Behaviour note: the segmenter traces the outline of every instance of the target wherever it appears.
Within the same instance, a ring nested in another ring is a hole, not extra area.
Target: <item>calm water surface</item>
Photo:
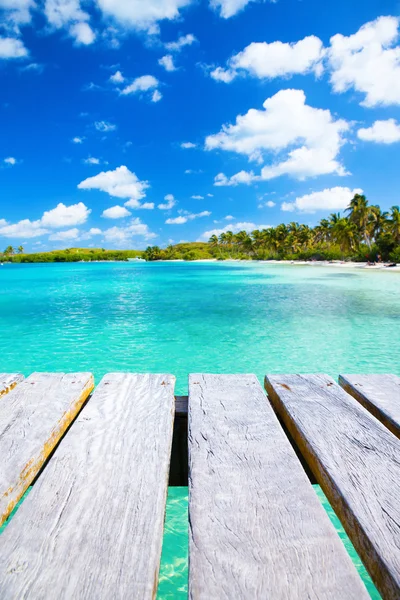
[[[391,372],[400,375],[400,273],[356,270],[314,266],[270,265],[259,263],[118,263],[88,264],[82,263],[50,265],[5,265],[0,268],[0,371],[19,371],[27,375],[34,371],[93,371],[97,383],[104,374],[111,371],[170,372],[177,376],[177,394],[187,393],[187,376],[189,372],[256,373],[261,381],[265,373],[325,372],[335,377],[341,372],[354,373]],[[185,598],[187,586],[187,488],[170,488],[159,594],[160,598]],[[354,561],[359,560],[350,548]],[[326,506],[328,513],[334,519],[332,511]],[[368,582],[372,595],[376,594]]]

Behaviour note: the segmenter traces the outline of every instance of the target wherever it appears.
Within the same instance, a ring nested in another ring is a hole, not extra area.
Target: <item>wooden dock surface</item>
[[[273,375],[265,377],[269,400],[254,375],[190,375],[188,396],[174,396],[175,378],[171,375],[119,373],[106,375],[90,397],[94,379],[90,373],[62,374],[35,374],[24,380],[22,375],[0,374],[0,503],[3,521],[29,486],[33,486],[0,535],[0,600],[50,600],[130,598],[151,600],[156,596],[168,480],[176,485],[187,485],[189,448],[189,595],[192,600],[290,599],[361,600],[369,595],[309,482],[314,473],[384,599],[400,600],[400,444],[392,425],[398,423],[397,377],[342,375],[339,381],[359,397],[355,399],[325,375]]]
[[[1,537],[0,568],[0,599],[24,598],[53,600],[131,598],[149,600],[155,597],[161,551],[174,413],[174,377],[167,375],[140,375],[119,373],[105,376],[52,457],[41,476]]]
[[[340,385],[388,428],[393,433],[400,439],[400,378],[395,375],[387,374],[380,374],[376,375],[339,375],[339,381]]]
[[[293,437],[342,523],[383,598],[390,600],[399,600],[400,593],[400,441],[383,425],[329,377],[325,375],[272,375],[266,377],[266,386],[271,402]]]
[[[88,373],[62,374],[35,373],[18,384],[0,404],[0,525],[4,522],[32,482],[69,425],[74,419],[93,388],[94,384],[92,375]]]
[[[24,379],[24,377],[22,374],[18,374],[0,373],[0,397],[10,392],[18,383]]]
[[[369,597],[354,567],[275,416],[255,375],[199,375],[190,375],[189,386],[189,499],[190,547],[189,599],[200,600],[267,598],[300,600],[313,598],[358,600]]]

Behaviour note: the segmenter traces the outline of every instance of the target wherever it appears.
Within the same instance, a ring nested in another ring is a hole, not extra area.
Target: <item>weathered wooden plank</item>
[[[8,393],[20,382],[25,378],[22,374],[14,374],[0,373],[0,397]]]
[[[69,425],[74,419],[93,388],[93,376],[89,373],[59,374],[34,373],[9,393],[7,400],[0,403],[0,525],[4,522],[35,477]]]
[[[21,598],[54,600],[69,599],[107,600],[117,598],[149,599],[154,597],[157,585],[167,487],[174,414],[174,377],[167,375],[140,375],[119,373],[105,376],[55,452],[39,479],[0,539],[0,595],[2,599]]]
[[[379,374],[377,375],[339,375],[339,381],[340,385],[388,428],[393,433],[400,439],[400,378],[392,374]]]
[[[275,409],[284,422],[310,466],[382,595],[386,599],[400,599],[400,441],[384,426],[355,400],[336,384],[333,379],[325,375],[267,375],[266,380],[266,389]]]
[[[190,375],[189,386],[189,494],[190,550],[189,597],[194,600],[271,599],[277,600],[332,599],[360,599],[369,597],[335,530],[330,522],[280,425],[255,375]]]

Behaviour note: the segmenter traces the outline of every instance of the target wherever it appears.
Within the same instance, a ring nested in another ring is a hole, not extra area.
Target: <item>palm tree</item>
[[[393,238],[396,245],[400,245],[400,210],[399,206],[392,206],[390,210],[391,210],[390,217],[388,221],[388,228]]]
[[[366,242],[369,248],[371,247],[371,241],[368,229],[368,227],[372,213],[373,215],[372,207],[369,205],[365,195],[356,194],[351,201],[348,208],[344,211],[349,213],[349,220],[357,226],[360,238]]]
[[[341,249],[343,254],[343,259],[345,254],[356,250],[358,244],[357,235],[358,233],[357,226],[348,219],[344,217],[340,217],[336,222],[333,228],[333,236],[339,245]]]
[[[368,228],[369,234],[370,239],[374,239],[376,241],[379,236],[384,232],[388,224],[388,220],[389,212],[382,212],[381,208],[377,205],[373,205],[369,208],[371,209],[369,224]]]
[[[24,253],[24,249],[22,245],[21,244],[18,248],[18,253],[20,254]]]
[[[217,235],[213,234],[209,239],[209,244],[212,246],[210,247],[217,248],[219,245],[219,241]]]
[[[14,255],[15,251],[13,247],[11,245],[7,247],[4,252],[4,255],[9,256],[10,256]]]

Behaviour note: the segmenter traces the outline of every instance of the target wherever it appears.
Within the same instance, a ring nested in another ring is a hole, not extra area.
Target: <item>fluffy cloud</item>
[[[264,110],[251,109],[244,115],[237,116],[235,124],[224,125],[219,133],[207,137],[205,143],[206,150],[219,149],[245,155],[251,160],[264,164],[266,152],[276,157],[274,162],[263,167],[260,176],[243,171],[228,179],[223,173],[216,176],[215,185],[236,185],[240,183],[250,183],[259,178],[267,180],[286,174],[298,179],[332,173],[345,176],[346,171],[338,160],[340,149],[344,142],[344,134],[349,128],[349,124],[341,119],[335,120],[330,111],[307,106],[304,90],[285,89],[263,102]]]
[[[56,29],[65,28],[78,45],[91,45],[95,40],[96,36],[87,21],[90,19],[89,14],[82,10],[80,0],[45,0],[44,12],[49,24]]]
[[[158,89],[156,89],[153,93],[151,99],[152,102],[155,103],[159,102],[162,98],[163,97],[161,93],[160,93]]]
[[[89,157],[85,159],[83,159],[83,163],[85,164],[94,165],[99,165],[101,160],[95,157]]]
[[[24,45],[22,41],[18,39],[9,37],[0,37],[0,59],[14,59],[23,58],[27,56],[28,52]]]
[[[186,213],[177,217],[173,218],[170,218],[165,221],[166,224],[184,224],[189,221],[199,218],[206,217],[211,215],[211,212],[207,211],[204,211],[196,214],[190,213]]]
[[[97,4],[106,16],[110,17],[125,28],[130,28],[140,30],[146,30],[150,33],[157,33],[156,24],[163,19],[172,20],[178,18],[180,9],[190,4],[191,0],[111,0],[97,0]]]
[[[197,144],[190,142],[184,142],[180,144],[181,148],[186,149],[192,149],[197,147]]]
[[[256,0],[210,0],[210,6],[215,9],[219,11],[221,17],[225,18],[229,18],[235,15],[242,10],[251,2]]]
[[[0,227],[0,237],[13,238],[23,238],[28,239],[32,238],[39,237],[49,232],[48,229],[44,228],[40,220],[34,221],[33,222],[28,219],[24,219],[14,224],[6,224]]]
[[[188,35],[180,36],[176,42],[170,42],[165,44],[165,48],[171,52],[179,52],[183,47],[192,45],[193,43],[197,42],[197,41],[196,37],[192,34],[186,34]]]
[[[131,212],[126,209],[126,208],[122,206],[117,205],[104,210],[101,216],[105,218],[114,219],[118,219],[127,217],[131,215]]]
[[[172,194],[167,194],[163,199],[167,202],[159,204],[158,207],[161,210],[169,210],[173,208],[176,204],[176,200]]]
[[[245,231],[250,232],[256,229],[260,230],[265,229],[270,227],[270,225],[257,225],[251,222],[240,222],[233,224],[232,222],[223,228],[218,229],[214,229],[204,232],[198,240],[199,241],[208,241],[211,236],[216,235],[218,236],[229,231],[233,233],[236,233],[240,231]]]
[[[355,194],[363,194],[363,189],[351,189],[347,187],[335,187],[333,188],[307,194],[297,198],[293,203],[284,202],[281,206],[282,210],[287,211],[292,211],[296,210],[302,212],[313,213],[319,210],[327,210],[325,211],[340,210],[346,208]]]
[[[98,190],[108,193],[110,196],[122,199],[128,199],[124,205],[132,208],[153,208],[155,205],[141,205],[139,201],[146,196],[146,191],[149,187],[148,181],[140,181],[135,173],[131,172],[126,166],[122,165],[113,171],[100,172],[97,176],[90,177],[79,183],[78,188],[86,190]]]
[[[248,185],[254,182],[256,180],[261,178],[256,176],[253,171],[248,172],[243,170],[229,178],[223,173],[220,173],[214,177],[214,186],[236,186],[240,184],[246,184]]]
[[[82,144],[85,138],[84,137],[80,137],[76,136],[77,137],[72,138],[72,142],[76,144]]]
[[[123,227],[117,227],[117,226],[107,229],[102,232],[105,240],[112,243],[129,243],[133,237],[142,237],[147,240],[157,237],[157,235],[151,232],[146,224],[142,222],[139,218],[133,218],[127,226]]]
[[[158,87],[159,82],[154,76],[150,75],[145,75],[137,78],[129,85],[122,90],[121,93],[123,95],[127,95],[150,90]]]
[[[115,124],[110,123],[106,121],[96,121],[94,124],[95,129],[100,132],[105,133],[112,132],[110,131],[115,131],[117,127]]]
[[[340,34],[334,36],[330,39],[331,44],[328,54],[329,63],[332,70],[331,81],[335,92],[340,93],[353,89],[365,95],[362,105],[369,107],[400,104],[400,46],[396,46],[398,39],[399,19],[395,17],[379,17],[379,18],[362,26],[358,32],[347,37]]]
[[[204,196],[198,195],[192,195],[191,198],[197,200],[203,200],[204,198]]]
[[[14,157],[6,157],[3,162],[8,165],[11,166],[15,166],[17,163],[17,159]]]
[[[365,141],[388,144],[394,143],[400,141],[400,124],[395,121],[395,119],[389,119],[385,121],[375,121],[371,127],[359,129],[357,133],[358,138]]]
[[[86,222],[91,212],[82,202],[73,205],[67,206],[62,203],[59,203],[56,208],[45,212],[44,213],[40,222],[44,227],[57,228],[68,227],[82,224]]]
[[[77,240],[79,237],[80,232],[77,228],[73,228],[68,230],[55,233],[50,235],[49,238],[50,241],[58,241]]]
[[[44,212],[41,218],[35,221],[31,221],[27,219],[22,220],[14,224],[7,223],[3,220],[0,224],[0,235],[9,238],[32,238],[41,236],[49,233],[51,229],[60,229],[82,224],[86,222],[91,212],[83,203],[67,206],[60,202],[54,209]]]
[[[124,76],[122,75],[121,71],[118,70],[117,72],[110,76],[110,81],[115,84],[123,83],[125,80]]]
[[[158,60],[158,62],[166,71],[171,72],[176,71],[177,67],[175,66],[173,56],[170,54],[164,56]]]
[[[296,43],[283,43],[279,41],[271,43],[252,43],[241,52],[229,59],[227,69],[217,68],[211,72],[211,76],[216,80],[230,83],[238,74],[248,74],[254,77],[270,79],[277,77],[286,77],[296,74],[304,74],[312,71],[318,75],[323,71],[322,60],[325,53],[321,40],[314,36],[309,36]]]
[[[34,0],[0,0],[0,12],[3,11],[2,18],[2,26],[6,29],[18,33],[21,25],[28,24],[31,20],[31,9],[35,8],[35,4]]]

